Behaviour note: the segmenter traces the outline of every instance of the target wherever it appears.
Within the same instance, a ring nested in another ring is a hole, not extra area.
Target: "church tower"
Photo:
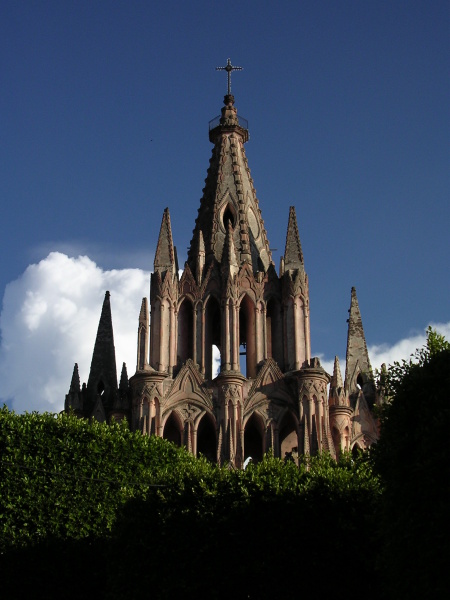
[[[352,446],[352,420],[356,406],[361,406],[366,395],[369,416],[372,398],[371,375],[356,295],[351,307],[345,386],[337,363],[333,377],[327,374],[317,358],[311,358],[309,288],[295,209],[289,208],[285,250],[277,274],[244,148],[249,136],[247,120],[238,115],[230,84],[231,72],[237,69],[227,60],[228,89],[220,115],[209,122],[209,139],[213,146],[202,196],[185,265],[180,278],[168,207],[163,213],[150,284],[150,302],[144,297],[139,314],[136,373],[129,381],[122,377],[119,388],[113,391],[112,326],[109,345],[97,351],[97,342],[86,393],[93,398],[101,383],[114,398],[100,405],[113,413],[111,406],[124,407],[123,399],[128,398],[128,409],[122,415],[130,419],[132,429],[165,438],[211,460],[241,468],[249,456],[256,462],[270,449],[277,458],[292,453],[338,452]],[[73,406],[80,395],[78,369],[73,377],[66,403]],[[108,357],[108,367],[96,366],[98,353]],[[96,397],[89,407],[94,415],[95,409]],[[331,380],[330,398],[327,390]]]

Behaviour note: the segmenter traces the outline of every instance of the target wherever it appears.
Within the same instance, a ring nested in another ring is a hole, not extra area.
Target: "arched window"
[[[266,315],[267,356],[268,358],[272,357],[277,363],[280,368],[283,368],[283,342],[282,325],[281,308],[279,303],[275,298],[271,298],[267,304]]]
[[[177,367],[179,367],[186,362],[187,358],[193,358],[193,340],[194,336],[193,325],[194,322],[193,317],[193,305],[186,297],[182,302],[178,310],[178,329],[177,352]]]
[[[146,355],[147,351],[146,344],[146,331],[144,326],[140,326],[138,334],[138,361],[137,370],[143,370],[145,365]]]
[[[150,347],[150,352],[151,366],[157,370],[159,370],[161,359],[160,354],[161,318],[161,304],[158,298],[152,306],[151,311]]]
[[[225,208],[223,212],[223,218],[222,216],[223,225],[226,232],[228,228],[228,222],[232,223],[231,224],[232,229],[234,229],[236,220],[236,214],[234,209],[232,205],[228,204]]]
[[[239,339],[240,355],[245,357],[245,362],[241,360],[241,372],[248,378],[255,378],[257,369],[256,358],[256,342],[255,319],[255,306],[249,296],[245,295],[241,301],[239,311]],[[245,363],[245,372],[243,368]]]
[[[213,345],[221,352],[221,312],[219,302],[213,297],[209,297],[206,307],[205,322],[205,375],[207,379],[212,379],[215,374],[213,372]]]

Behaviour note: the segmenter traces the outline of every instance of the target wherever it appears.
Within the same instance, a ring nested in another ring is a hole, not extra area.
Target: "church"
[[[79,416],[105,421],[127,419],[132,430],[165,438],[215,462],[241,468],[250,456],[255,463],[268,451],[281,458],[326,451],[336,458],[342,450],[365,449],[378,439],[377,423],[372,411],[377,395],[370,363],[355,288],[351,289],[345,374],[343,379],[337,356],[332,376],[323,369],[318,358],[311,357],[309,287],[295,211],[291,206],[287,218],[286,246],[277,273],[244,148],[249,136],[247,121],[238,115],[230,84],[231,71],[238,69],[227,62],[228,86],[220,116],[209,122],[209,139],[213,147],[202,196],[184,269],[180,277],[168,207],[163,213],[150,284],[150,299],[143,298],[138,319],[136,373],[129,379],[125,363],[118,383],[109,291],[105,295],[87,384],[81,385],[76,363],[64,407]],[[217,373],[215,357],[219,355],[220,365]]]

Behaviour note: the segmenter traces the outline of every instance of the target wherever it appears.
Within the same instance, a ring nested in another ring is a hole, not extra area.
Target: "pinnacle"
[[[79,364],[75,363],[70,387],[70,392],[80,392],[80,379],[79,374],[78,365]]]
[[[139,322],[147,321],[148,317],[148,301],[146,297],[144,297],[141,303],[141,307],[139,317]]]
[[[339,360],[338,356],[335,356],[334,366],[332,379],[331,382],[331,387],[339,388],[343,388],[343,384],[342,377]]]
[[[87,388],[92,398],[94,398],[98,392],[98,386],[109,389],[113,394],[117,387],[117,375],[115,353],[114,341],[109,290],[106,291],[96,337]]]
[[[171,226],[169,209],[167,207],[164,211],[156,250],[155,254],[154,265],[155,270],[165,273],[168,269],[174,271],[176,267],[175,252],[173,243]]]
[[[301,246],[296,217],[295,209],[292,205],[290,208],[288,225],[286,239],[286,243],[284,259],[285,263],[285,270],[294,269],[298,269],[302,267],[304,262],[303,258],[303,254]]]
[[[127,363],[123,362],[119,387],[120,390],[127,390],[128,388],[128,378],[126,364]]]

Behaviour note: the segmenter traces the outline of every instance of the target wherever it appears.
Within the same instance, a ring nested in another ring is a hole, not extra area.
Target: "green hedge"
[[[152,598],[169,599],[181,594],[212,598],[269,598],[279,595],[289,597],[314,583],[316,593],[340,598],[334,583],[347,568],[352,570],[353,585],[362,586],[375,576],[374,564],[377,553],[376,517],[381,495],[379,480],[373,475],[369,455],[344,456],[338,464],[328,454],[303,460],[299,467],[268,456],[244,471],[220,468],[194,456],[162,439],[131,433],[125,424],[108,425],[85,421],[68,415],[32,414],[16,415],[5,408],[0,411],[0,499],[2,563],[7,574],[2,587],[9,599],[38,593],[41,598],[138,598],[150,590]],[[364,597],[375,597],[376,585],[372,584]],[[365,552],[353,551],[355,544],[362,544]],[[21,577],[25,564],[27,577]]]
[[[126,423],[102,424],[79,419],[65,414],[54,415],[47,413],[16,414],[5,407],[0,410],[0,550],[27,545],[48,537],[79,539],[84,537],[104,535],[111,531],[119,508],[132,498],[145,496],[153,483],[168,476],[173,466],[196,462],[187,453],[155,437],[149,438],[129,432]]]

